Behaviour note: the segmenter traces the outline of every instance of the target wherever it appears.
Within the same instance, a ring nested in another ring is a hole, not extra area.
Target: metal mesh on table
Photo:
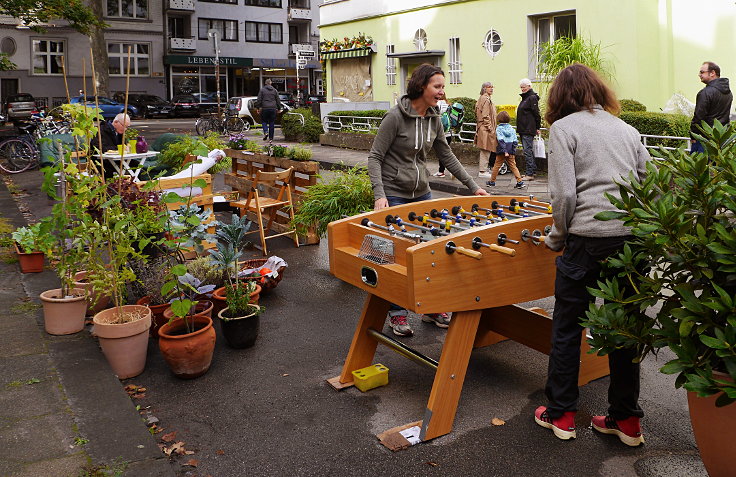
[[[382,237],[370,234],[367,234],[364,238],[358,256],[371,262],[378,264],[390,264],[395,263],[394,249],[394,245],[392,241]]]

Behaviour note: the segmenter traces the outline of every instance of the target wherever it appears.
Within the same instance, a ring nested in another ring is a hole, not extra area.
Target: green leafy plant
[[[213,284],[217,288],[224,286],[225,282],[225,275],[222,270],[218,268],[217,264],[213,262],[210,256],[200,256],[193,260],[188,262],[185,264],[188,272],[203,283]]]
[[[632,99],[620,99],[619,102],[621,107],[621,111],[634,112],[642,112],[646,111],[646,106],[640,102]]]
[[[25,253],[37,252],[41,252],[45,253],[49,251],[54,244],[54,237],[47,232],[49,232],[45,222],[41,222],[25,227],[21,227],[12,232],[12,237],[18,245],[20,250]]]
[[[131,127],[125,128],[124,139],[127,142],[131,140],[136,140],[140,135],[140,131],[134,128]]]
[[[641,134],[662,136],[689,137],[689,132],[691,117],[678,114],[674,114],[640,111],[622,111],[620,117],[623,121],[632,126]],[[685,147],[685,142],[681,140],[664,139],[662,140],[652,140],[650,137],[648,144],[657,146],[676,147]]]
[[[551,82],[561,70],[575,63],[581,63],[593,69],[606,78],[610,79],[614,71],[613,64],[603,57],[603,49],[600,44],[581,37],[572,38],[564,36],[556,39],[553,43],[547,42],[539,45],[539,60],[537,66],[537,77]]]
[[[223,141],[219,135],[215,131],[210,131],[203,137],[200,140],[206,147],[209,152],[216,149],[224,150],[227,146],[227,142]],[[232,162],[231,158],[226,156],[218,161],[211,167],[208,169],[208,173],[215,174],[225,171],[229,171],[232,167]]]
[[[325,132],[319,117],[315,116],[309,108],[299,108],[290,112],[300,114],[304,119],[304,124],[302,124],[300,116],[293,114],[284,114],[281,119],[282,126],[282,130],[285,136],[286,140],[290,141],[316,143],[319,142],[319,136]]]
[[[298,161],[306,161],[311,160],[312,156],[312,150],[306,147],[296,145],[288,149],[287,155],[290,159]]]
[[[211,211],[203,208],[196,204],[183,204],[177,210],[169,211],[170,223],[170,231],[175,239],[179,241],[182,248],[193,247],[200,255],[204,250],[202,241],[213,241],[213,235],[207,231],[209,221],[212,215]]]
[[[714,127],[704,126],[705,134],[698,137],[707,153],[690,154],[682,150],[660,152],[661,160],[648,164],[648,176],[641,184],[631,176],[619,184],[621,198],[607,196],[617,210],[596,214],[599,220],[622,220],[634,236],[621,253],[609,259],[606,273],[592,294],[607,301],[600,305],[592,304],[582,324],[592,330],[591,346],[601,354],[606,354],[617,348],[635,348],[641,358],[667,347],[676,355],[659,370],[666,374],[677,374],[675,385],[704,396],[719,394],[715,404],[722,406],[736,401],[736,236],[733,219],[736,212],[736,124],[726,127],[717,122]]]
[[[282,145],[276,145],[272,146],[271,151],[273,157],[286,157],[287,153],[290,149],[286,146]]]
[[[344,217],[357,214],[372,209],[374,204],[373,192],[366,168],[354,167],[344,171],[336,171],[333,177],[328,181],[318,183],[307,188],[298,206],[292,223],[297,229],[300,234],[306,234],[308,227],[316,226],[316,232],[321,236],[326,235],[328,223]]]
[[[189,136],[183,136],[177,140],[167,144],[158,156],[159,164],[170,170],[178,172],[183,169],[183,163],[187,154],[207,156],[209,150],[203,141],[195,137]]]

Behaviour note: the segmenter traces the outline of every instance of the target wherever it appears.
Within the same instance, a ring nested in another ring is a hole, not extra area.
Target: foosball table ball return
[[[408,442],[397,433],[411,427],[421,428],[418,441],[426,441],[451,432],[469,360],[472,350],[510,339],[546,354],[550,353],[552,320],[542,309],[525,309],[515,304],[553,296],[556,254],[543,244],[552,224],[551,205],[531,197],[511,196],[473,197],[436,199],[392,207],[339,220],[329,224],[328,233],[331,274],[368,292],[341,374],[327,381],[338,390],[354,385],[352,372],[372,365],[378,342],[384,344],[408,358],[434,368],[436,373],[423,420],[394,428],[377,436],[391,449],[403,448],[395,442]],[[421,315],[451,311],[453,315],[438,362],[417,352],[382,332],[391,302]],[[581,349],[580,386],[608,374],[607,359],[588,353],[589,348],[583,335]],[[520,282],[525,286],[508,286]]]

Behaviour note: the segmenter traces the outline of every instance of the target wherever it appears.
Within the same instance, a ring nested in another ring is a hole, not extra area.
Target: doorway
[[[7,97],[19,93],[19,80],[16,78],[4,78],[0,80],[0,103],[4,105]]]

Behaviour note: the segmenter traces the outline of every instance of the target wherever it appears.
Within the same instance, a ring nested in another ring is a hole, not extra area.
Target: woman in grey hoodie
[[[422,64],[414,70],[407,87],[407,95],[402,96],[397,104],[384,115],[368,158],[368,170],[375,198],[374,211],[393,206],[430,199],[429,172],[426,165],[428,150],[433,149],[443,165],[475,195],[489,195],[485,190],[479,187],[465,170],[450,148],[446,140],[437,105],[438,100],[443,96],[445,84],[444,72],[438,67],[428,64]],[[408,312],[393,304],[388,316],[395,335],[410,337],[413,333],[406,319]],[[423,321],[435,323],[438,327],[447,328],[450,320],[446,313],[423,315]]]

